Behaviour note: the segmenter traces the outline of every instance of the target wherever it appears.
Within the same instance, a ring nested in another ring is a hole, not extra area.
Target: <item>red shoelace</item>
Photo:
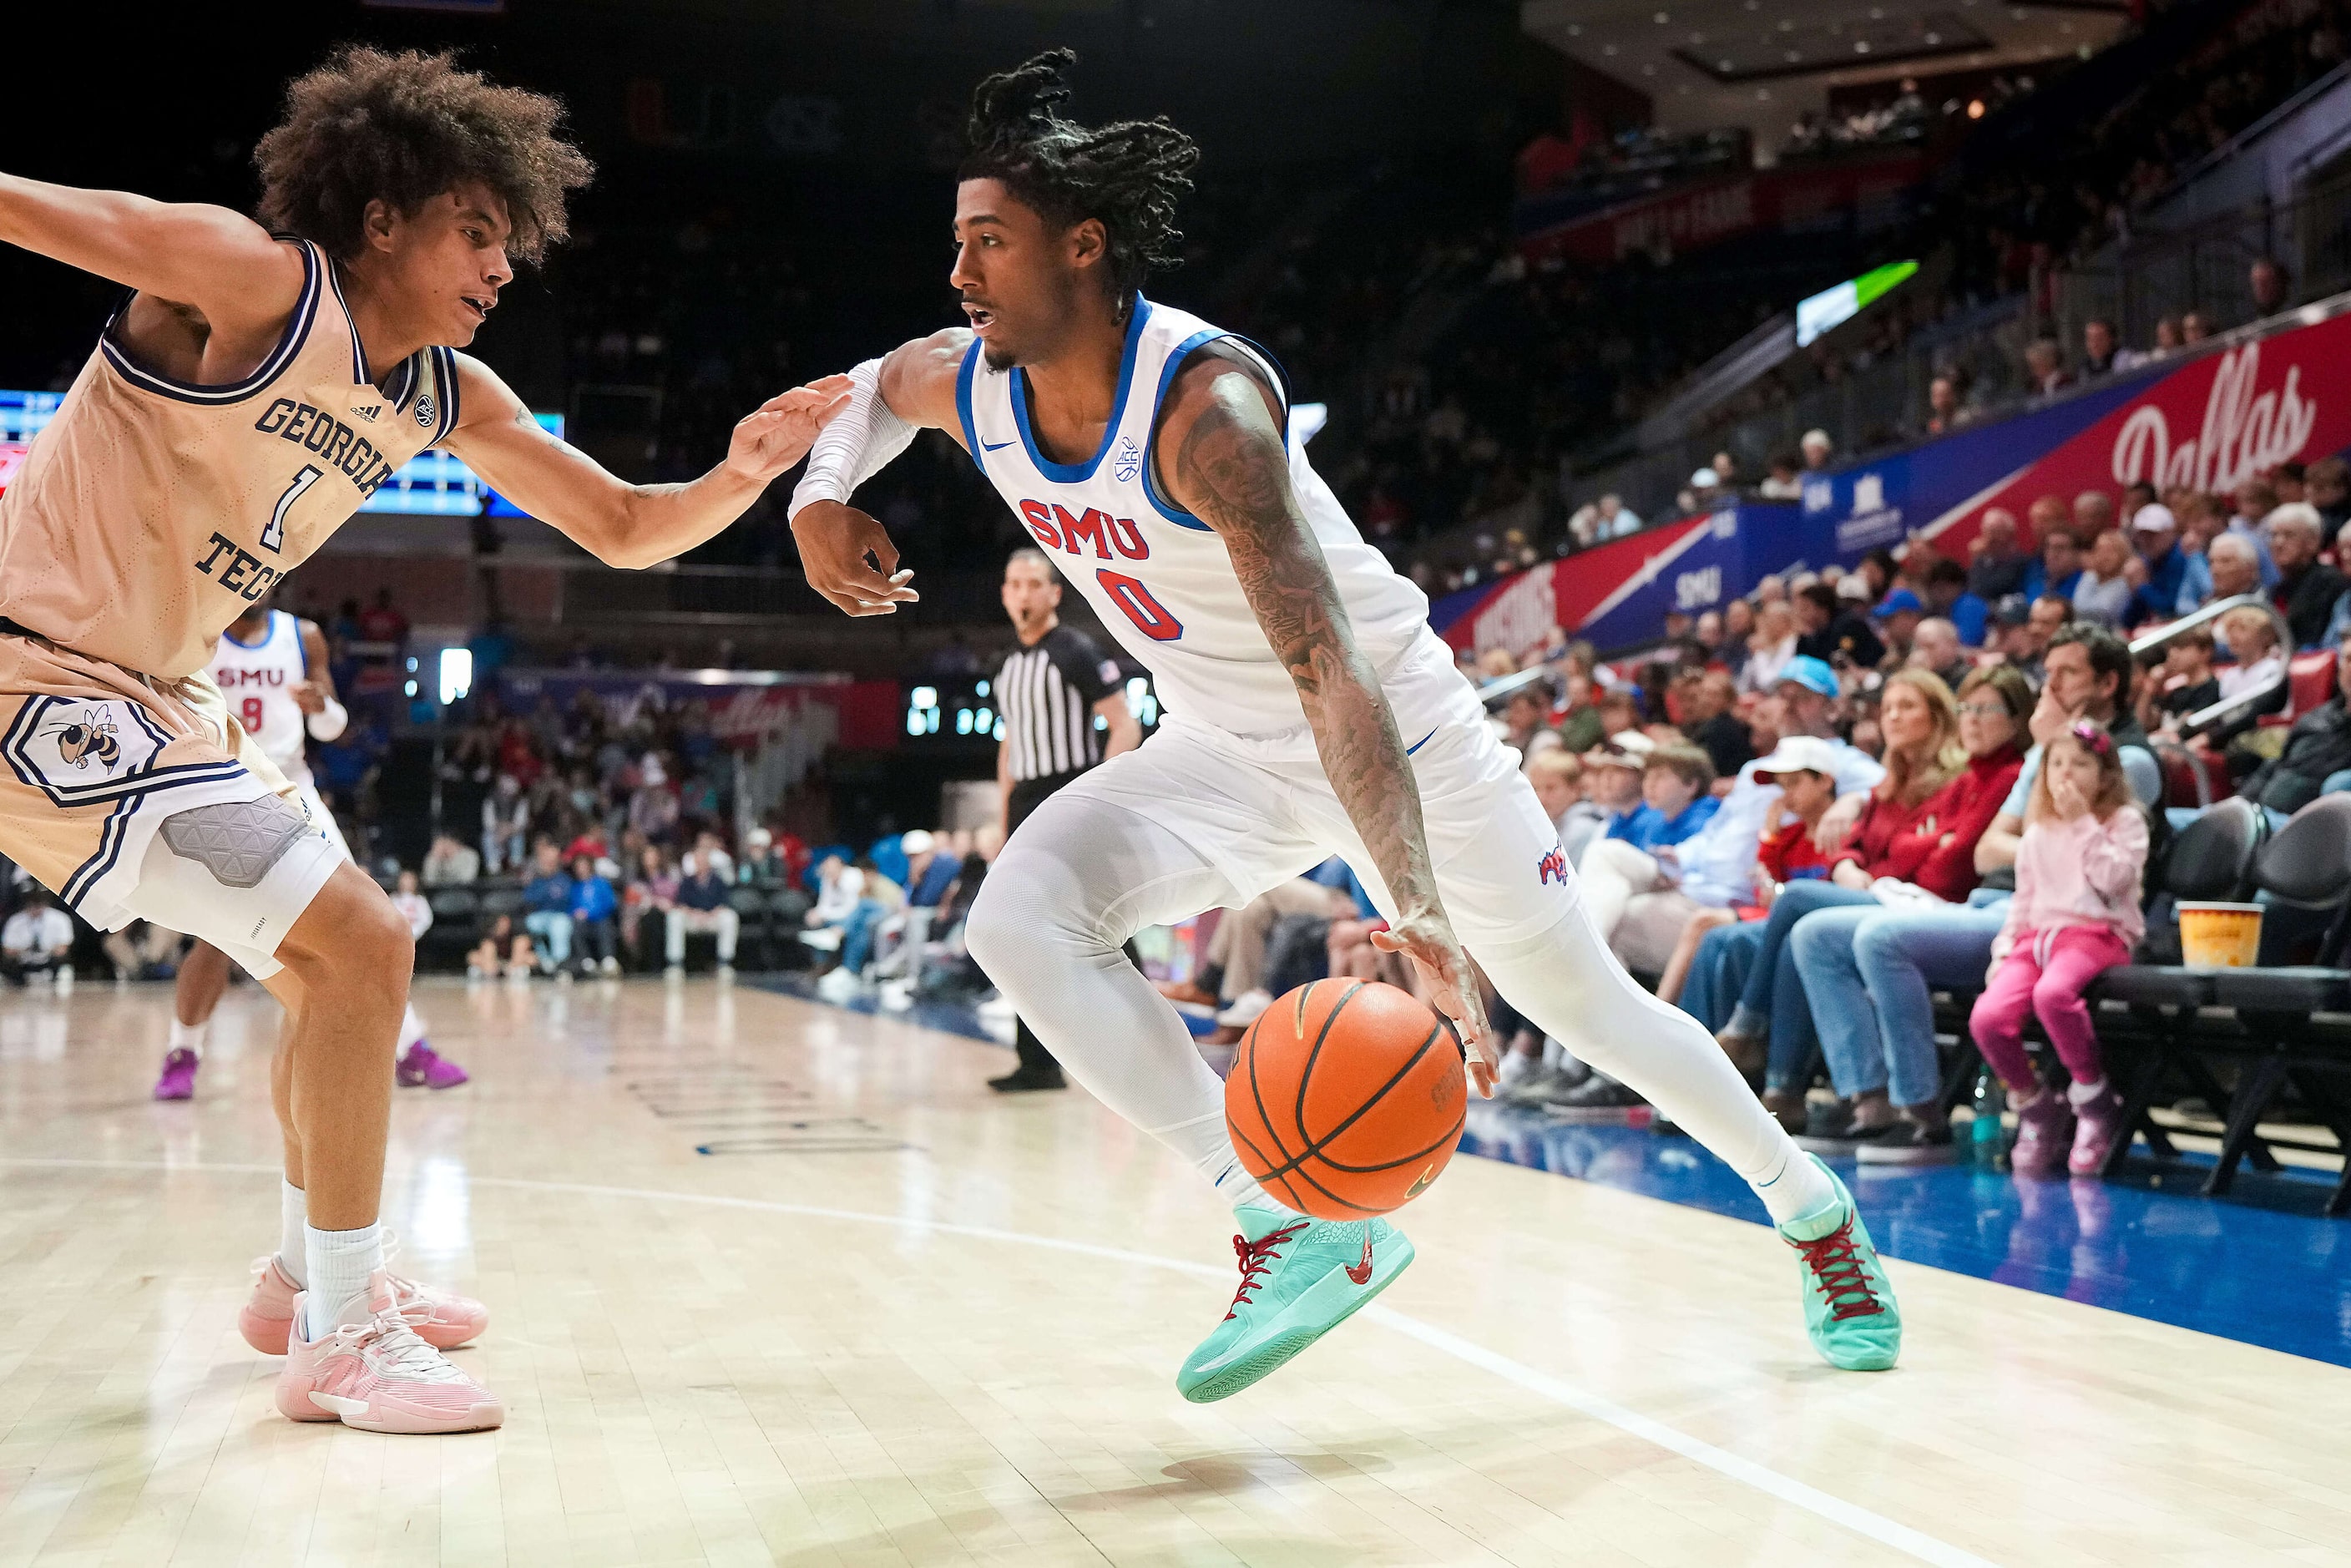
[[[1309,1221],[1302,1220],[1275,1230],[1253,1242],[1239,1235],[1234,1237],[1234,1248],[1238,1256],[1242,1277],[1226,1320],[1235,1317],[1238,1304],[1254,1301],[1249,1292],[1259,1285],[1259,1276],[1269,1270],[1281,1245],[1307,1227]]]
[[[1869,1284],[1865,1267],[1852,1239],[1853,1221],[1849,1219],[1832,1233],[1813,1241],[1791,1241],[1815,1276],[1816,1285],[1829,1303],[1833,1321],[1876,1314],[1884,1309]]]

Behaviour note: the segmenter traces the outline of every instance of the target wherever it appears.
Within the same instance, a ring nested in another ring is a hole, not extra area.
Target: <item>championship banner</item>
[[[2311,462],[2351,449],[2351,311],[2170,364],[2147,366],[2044,405],[1829,475],[1807,476],[1799,504],[1743,503],[1707,518],[1683,519],[1437,601],[1430,623],[1458,649],[1528,648],[1554,624],[1608,651],[1657,639],[1668,609],[1696,613],[1747,593],[1763,575],[1855,563],[1870,550],[1920,540],[1962,562],[1987,508],[2003,507],[2023,521],[2034,498],[2098,489],[2115,497],[2135,479],[2220,494],[2287,461]]]
[[[591,692],[604,704],[610,722],[625,727],[648,706],[670,712],[696,701],[708,706],[712,732],[721,744],[748,749],[804,725],[813,726],[821,743],[858,750],[895,749],[901,727],[900,689],[896,682],[861,682],[836,676],[799,677],[767,672],[644,672],[510,668],[499,671],[496,680],[508,712],[528,714],[543,696],[551,698],[559,712],[569,709],[582,690]]]

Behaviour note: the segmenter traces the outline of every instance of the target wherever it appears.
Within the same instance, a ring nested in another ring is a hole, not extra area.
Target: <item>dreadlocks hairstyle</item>
[[[391,52],[348,45],[287,87],[286,119],[258,142],[254,157],[263,183],[259,214],[266,226],[311,240],[340,259],[358,253],[367,204],[380,198],[403,214],[465,182],[478,181],[502,198],[509,211],[509,253],[533,264],[567,235],[566,194],[590,183],[594,165],[559,132],[563,106],[552,97],[492,83],[479,72],[460,69],[451,53]]]
[[[1069,226],[1093,217],[1105,226],[1109,279],[1123,316],[1150,272],[1180,264],[1171,248],[1182,237],[1173,222],[1176,200],[1194,184],[1189,173],[1200,156],[1193,140],[1161,119],[1086,128],[1061,117],[1057,110],[1071,95],[1063,75],[1077,57],[1064,47],[1040,54],[1014,70],[987,77],[976,87],[967,129],[970,150],[958,172],[958,179],[994,178],[1051,225]]]

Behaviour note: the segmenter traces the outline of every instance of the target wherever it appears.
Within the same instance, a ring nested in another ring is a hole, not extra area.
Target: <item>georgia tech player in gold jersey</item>
[[[208,940],[263,980],[288,1009],[275,1095],[285,1134],[287,1202],[304,1214],[303,1246],[273,1260],[246,1314],[274,1320],[289,1345],[277,1401],[287,1416],[395,1431],[456,1431],[499,1424],[497,1399],[416,1336],[401,1282],[385,1271],[377,1220],[398,1030],[413,956],[407,927],[384,894],[314,828],[205,673],[222,631],[313,551],[402,464],[428,446],[445,446],[523,507],[616,567],[649,567],[712,538],[800,456],[844,394],[831,383],[783,392],[739,423],[724,462],[690,484],[631,486],[542,430],[496,374],[464,353],[514,271],[565,235],[565,201],[592,168],[559,133],[560,105],[426,55],[351,47],[289,86],[286,120],[259,143],[260,216],[0,175],[0,238],[131,289],[0,508],[0,850],[102,927],[141,918]]]

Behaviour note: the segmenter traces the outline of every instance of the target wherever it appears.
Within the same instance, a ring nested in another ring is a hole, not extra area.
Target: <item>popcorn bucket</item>
[[[2184,966],[2191,967],[2248,967],[2256,966],[2262,922],[2262,906],[2253,904],[2183,901],[2179,906],[2179,928]]]

